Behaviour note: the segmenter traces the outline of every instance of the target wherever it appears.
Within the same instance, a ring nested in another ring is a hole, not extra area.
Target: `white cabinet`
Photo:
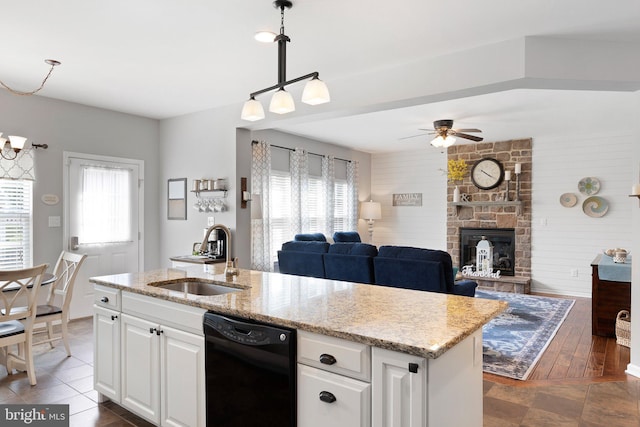
[[[175,427],[179,426],[192,427],[206,426],[205,387],[204,340],[202,332],[202,315],[205,310],[134,294],[123,294],[122,332],[122,395],[121,404],[135,413],[158,425]]]
[[[96,298],[94,308],[94,386],[102,398],[108,398],[157,425],[171,427],[183,426],[197,427],[206,426],[204,339],[202,328],[202,317],[205,310],[164,300],[96,285]]]
[[[418,357],[378,348],[372,348],[372,400],[373,412],[372,417],[373,427],[421,427],[426,426],[427,393],[427,363],[425,359]]]
[[[298,331],[297,366],[298,395],[297,399],[298,427],[317,427],[330,425],[336,427],[369,427],[371,423],[371,387],[369,383],[370,375],[370,347],[364,344],[356,343],[337,338],[302,331]]]
[[[159,353],[160,345],[160,338],[156,334],[158,324],[122,313],[122,395],[121,402],[122,406],[143,417],[157,424],[160,424],[160,384],[159,371],[160,357]]]
[[[364,427],[370,425],[370,384],[365,382],[304,365],[298,363],[298,427]]]
[[[94,304],[94,320],[93,324],[94,336],[94,388],[101,396],[99,400],[103,401],[105,397],[116,402],[120,402],[120,312],[104,308]]]

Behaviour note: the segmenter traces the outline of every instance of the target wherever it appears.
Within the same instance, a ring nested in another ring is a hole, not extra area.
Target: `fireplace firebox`
[[[490,242],[493,247],[493,272],[499,270],[501,275],[508,276],[515,276],[515,230],[512,228],[468,228],[462,227],[460,230],[460,262],[459,269],[469,264],[475,268],[476,260],[476,247],[483,237]]]

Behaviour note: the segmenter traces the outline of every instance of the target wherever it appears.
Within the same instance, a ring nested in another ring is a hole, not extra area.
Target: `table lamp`
[[[370,201],[361,203],[360,218],[366,220],[368,224],[368,230],[370,238],[370,242],[372,240],[374,220],[381,219],[381,204],[378,202],[373,202],[371,199]]]

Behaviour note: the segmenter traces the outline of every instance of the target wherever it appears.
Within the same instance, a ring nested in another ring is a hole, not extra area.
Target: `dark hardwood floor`
[[[630,352],[629,348],[616,344],[615,338],[593,336],[591,332],[591,298],[566,297],[577,300],[570,312],[527,380],[523,382],[485,373],[485,379],[492,381],[515,386],[529,386],[536,385],[542,382],[555,383],[584,383],[604,381],[617,381],[626,379],[625,369],[630,360]],[[544,295],[552,298],[558,295]]]

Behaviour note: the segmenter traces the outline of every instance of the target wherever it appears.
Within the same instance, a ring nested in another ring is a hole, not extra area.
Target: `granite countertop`
[[[403,289],[241,269],[239,276],[226,279],[222,263],[178,269],[162,269],[144,272],[93,277],[89,280],[94,283],[202,308],[222,314],[233,315],[340,338],[427,358],[437,358],[478,329],[507,307],[506,302]],[[215,296],[198,296],[151,286],[154,282],[178,280],[186,278],[199,278],[240,289],[239,291]]]

